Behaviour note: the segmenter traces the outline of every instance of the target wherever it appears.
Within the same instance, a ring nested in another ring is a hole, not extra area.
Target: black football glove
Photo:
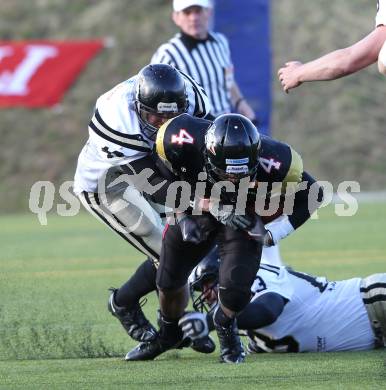
[[[261,219],[261,217],[256,215],[255,220],[255,224],[252,228],[248,229],[248,233],[252,238],[265,246],[271,246],[269,245],[265,245],[267,244],[270,237],[270,232],[266,230],[266,229]]]
[[[235,230],[243,230],[247,231],[251,229],[255,224],[256,215],[241,215],[235,214],[233,210],[226,210],[224,205],[220,204],[217,208],[209,208],[210,214],[218,221],[225,225],[225,226],[233,228]]]
[[[248,230],[252,228],[255,224],[255,216],[242,215],[238,215],[233,213],[228,214],[219,215],[216,219],[226,226],[230,227],[236,230]]]
[[[192,243],[197,244],[201,243],[205,238],[202,232],[200,227],[196,221],[193,217],[185,214],[178,214],[177,219],[182,235],[183,241]]]

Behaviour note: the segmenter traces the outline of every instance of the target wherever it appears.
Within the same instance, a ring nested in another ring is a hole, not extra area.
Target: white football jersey
[[[154,142],[142,134],[134,103],[137,75],[117,85],[98,98],[88,129],[89,133],[89,139],[79,155],[74,184],[74,192],[78,194],[83,191],[96,193],[99,180],[107,170],[115,166],[123,165],[144,157],[151,153]],[[210,111],[210,105],[207,97],[202,88],[189,77],[181,73],[184,79],[189,103],[187,113],[200,117],[205,117]]]
[[[386,0],[378,0],[377,5],[376,23],[376,27],[380,25],[386,25]]]
[[[288,300],[281,314],[273,324],[254,331],[257,337],[259,345],[265,350],[272,351],[324,352],[329,351],[356,350],[366,350],[374,348],[374,336],[368,316],[360,294],[360,278],[329,282],[325,277],[316,277],[284,267],[278,267],[262,263],[252,287],[254,294],[253,300],[265,293],[270,292],[278,293]]]

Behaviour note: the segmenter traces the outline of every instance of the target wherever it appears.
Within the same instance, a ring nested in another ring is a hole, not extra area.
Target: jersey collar
[[[179,36],[179,37],[184,45],[186,46],[189,51],[191,51],[195,48],[201,43],[204,43],[208,41],[214,41],[214,40],[213,36],[212,36],[209,31],[207,38],[203,39],[197,39],[184,33],[185,32],[180,31]]]

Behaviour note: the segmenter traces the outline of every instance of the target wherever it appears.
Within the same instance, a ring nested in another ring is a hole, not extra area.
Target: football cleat
[[[248,354],[262,353],[266,353],[267,351],[257,345],[257,344],[254,340],[250,339],[249,340],[246,349]]]
[[[173,341],[169,340],[162,339],[158,336],[155,340],[140,343],[134,348],[126,354],[125,359],[127,361],[139,361],[154,360],[158,356],[167,351],[171,349],[181,349],[186,347],[190,347],[191,343],[189,339],[185,339],[176,341],[175,338]],[[211,352],[204,352],[204,346],[201,346],[201,351],[198,352],[207,353]],[[205,348],[209,351],[209,343]],[[214,346],[213,340],[211,340],[213,343]]]
[[[141,343],[126,354],[125,359],[127,361],[137,361],[152,360],[164,352],[173,348],[180,349],[190,344],[190,339],[183,340],[181,330],[178,326],[178,323],[174,321],[168,322],[159,314],[158,322],[160,326],[160,330],[155,340]]]
[[[245,354],[243,346],[239,336],[235,318],[230,325],[230,326],[225,328],[221,326],[215,324],[215,326],[220,344],[220,362],[225,363],[240,363],[244,362]]]
[[[207,336],[200,339],[198,339],[194,340],[191,345],[191,348],[197,352],[202,353],[208,354],[214,352],[216,348],[216,346],[214,340],[209,336]]]
[[[117,289],[111,287],[110,291],[112,291],[108,301],[108,309],[112,315],[118,319],[127,333],[130,337],[137,341],[145,342],[157,339],[157,331],[153,326],[146,318],[138,302],[133,308],[129,309],[122,307],[117,306],[114,299]]]
[[[140,343],[134,348],[126,354],[125,359],[127,361],[141,361],[152,360],[166,351],[172,348],[170,344],[162,342],[160,339]]]

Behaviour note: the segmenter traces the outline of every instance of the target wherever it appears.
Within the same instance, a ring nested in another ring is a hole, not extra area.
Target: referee
[[[208,95],[212,108],[211,113],[215,116],[231,112],[237,112],[256,122],[255,113],[242,95],[234,77],[234,70],[229,45],[225,36],[221,33],[209,31],[209,23],[212,12],[211,0],[174,0],[172,18],[175,24],[180,28],[180,32],[167,42],[161,45],[151,59],[151,63],[165,63],[173,66],[185,73],[201,84]]]

